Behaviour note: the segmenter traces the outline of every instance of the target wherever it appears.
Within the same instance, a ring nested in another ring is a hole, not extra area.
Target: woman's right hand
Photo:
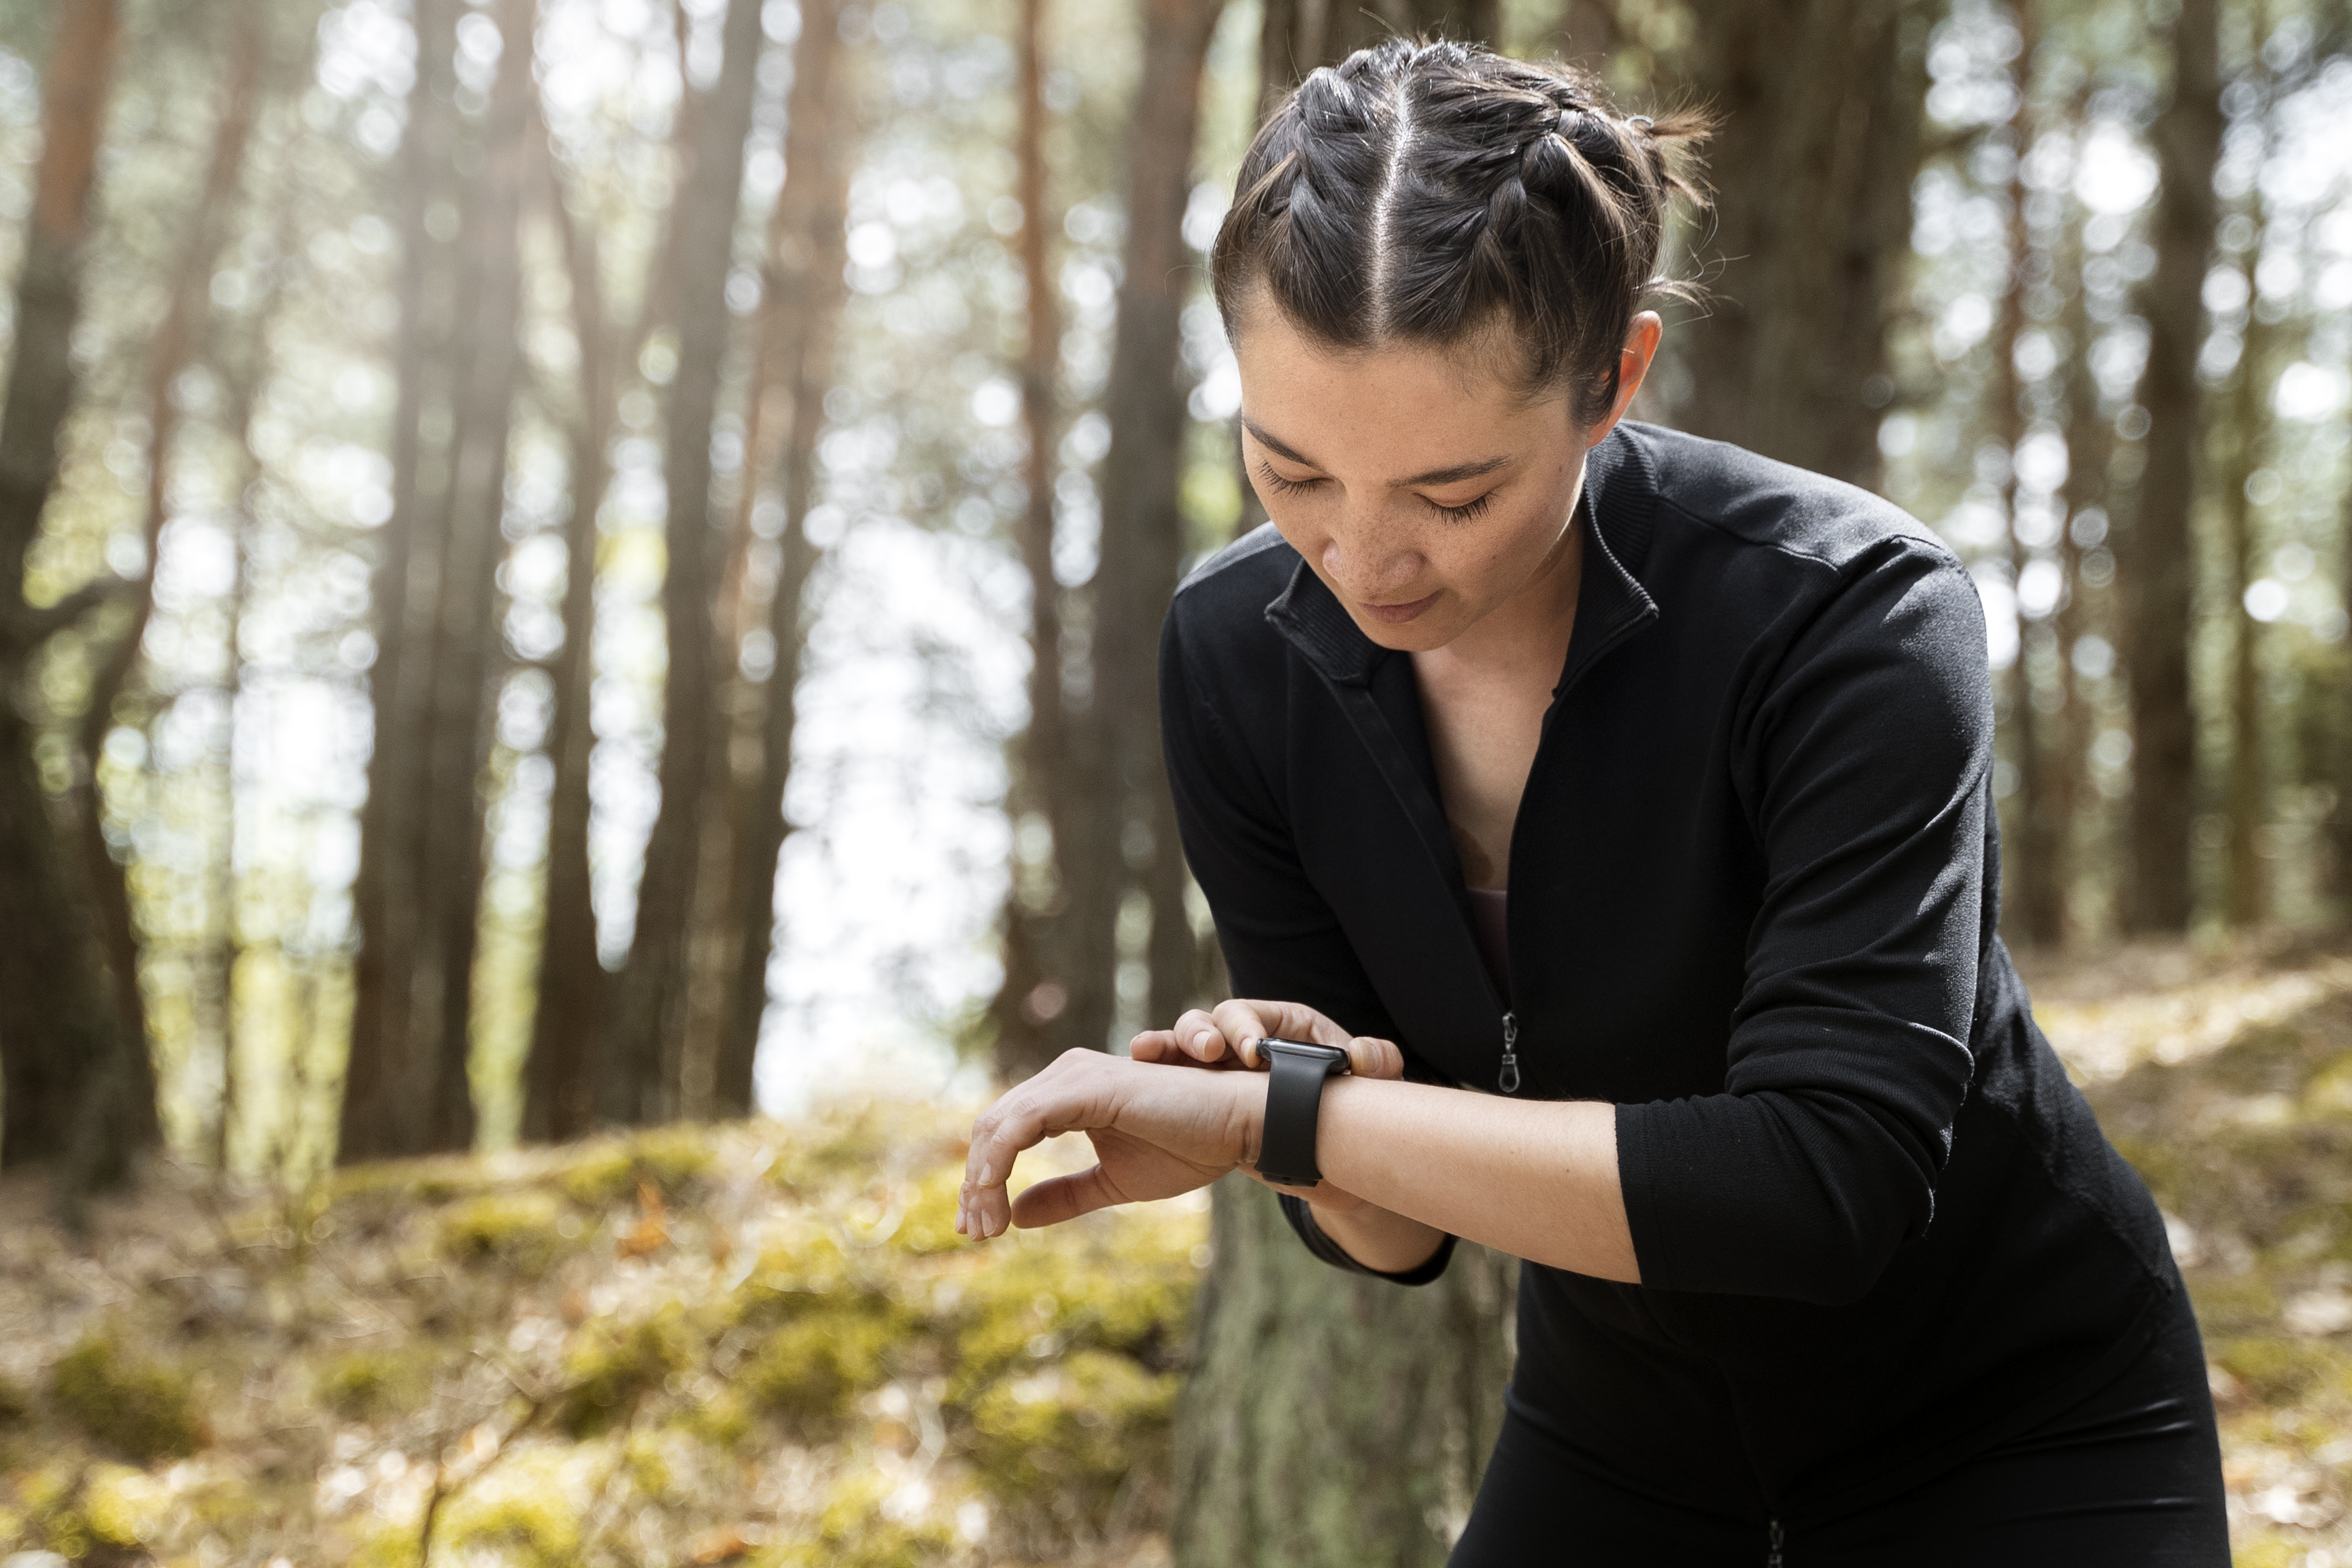
[[[1297,1003],[1229,998],[1212,1010],[1192,1009],[1182,1015],[1172,1029],[1146,1031],[1132,1038],[1129,1055],[1138,1061],[1195,1066],[1213,1070],[1265,1070],[1267,1064],[1256,1045],[1263,1038],[1292,1039],[1340,1047],[1348,1051],[1350,1073],[1357,1077],[1394,1079],[1402,1078],[1402,1052],[1393,1042],[1377,1037],[1353,1036],[1317,1009]],[[1325,1182],[1308,1189],[1265,1183],[1280,1192],[1291,1193],[1330,1213],[1348,1213],[1361,1206],[1361,1200]],[[1255,1171],[1244,1166],[1244,1173],[1263,1181]]]
[[[1224,1069],[1264,1070],[1265,1064],[1255,1047],[1262,1038],[1296,1039],[1346,1049],[1352,1076],[1400,1079],[1404,1067],[1401,1048],[1384,1038],[1352,1036],[1319,1011],[1303,1004],[1230,998],[1208,1011],[1193,1009],[1182,1014],[1172,1029],[1144,1031],[1132,1039],[1129,1055],[1136,1060]]]

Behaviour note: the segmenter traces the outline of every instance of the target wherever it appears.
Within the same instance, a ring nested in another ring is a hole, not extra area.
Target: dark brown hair
[[[1348,351],[1399,341],[1448,347],[1500,328],[1523,356],[1516,382],[1531,395],[1567,386],[1580,421],[1597,422],[1616,399],[1620,347],[1643,299],[1659,293],[1691,297],[1692,288],[1655,275],[1669,197],[1706,198],[1683,167],[1710,127],[1702,111],[1620,119],[1594,78],[1567,67],[1521,62],[1474,46],[1393,37],[1309,75],[1265,123],[1245,158],[1211,258],[1214,292],[1229,332],[1252,288],[1262,281],[1286,318],[1319,342]]]

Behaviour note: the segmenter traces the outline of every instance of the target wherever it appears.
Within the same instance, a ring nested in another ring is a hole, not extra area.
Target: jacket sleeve
[[[1973,1066],[1969,1047],[1983,936],[1992,722],[1983,614],[1972,583],[1953,559],[1918,542],[1901,539],[1846,565],[1834,586],[1749,671],[1732,733],[1734,773],[1764,854],[1765,883],[1740,1003],[1733,1016],[1723,1094],[1617,1108],[1621,1180],[1643,1285],[1670,1289],[1746,1293],[1843,1305],[1867,1293],[1902,1243],[1925,1232]]]
[[[1396,1039],[1396,1030],[1336,916],[1304,872],[1284,818],[1253,757],[1200,697],[1188,667],[1180,605],[1171,608],[1162,629],[1159,673],[1163,757],[1183,851],[1212,912],[1235,996],[1304,1003],[1356,1034]],[[1388,1274],[1357,1262],[1318,1228],[1306,1202],[1282,1194],[1284,1215],[1314,1256],[1338,1268],[1407,1284],[1424,1284],[1444,1272],[1454,1239],[1447,1236],[1431,1258],[1412,1270]],[[1403,1040],[1396,1040],[1405,1057],[1405,1077],[1426,1082],[1445,1082]]]

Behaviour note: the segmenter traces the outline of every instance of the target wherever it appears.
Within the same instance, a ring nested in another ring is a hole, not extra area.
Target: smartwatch
[[[1315,1157],[1320,1096],[1327,1078],[1349,1071],[1348,1053],[1340,1047],[1276,1038],[1261,1038],[1257,1043],[1258,1054],[1268,1063],[1269,1079],[1257,1173],[1266,1182],[1290,1186],[1310,1187],[1322,1180]]]

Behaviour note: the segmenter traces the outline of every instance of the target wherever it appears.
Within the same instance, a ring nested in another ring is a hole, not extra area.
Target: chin
[[[1439,606],[1433,606],[1411,621],[1401,623],[1383,622],[1351,609],[1351,617],[1361,631],[1376,645],[1393,651],[1420,652],[1434,650],[1449,642],[1460,628],[1453,625],[1451,617],[1438,615]]]

